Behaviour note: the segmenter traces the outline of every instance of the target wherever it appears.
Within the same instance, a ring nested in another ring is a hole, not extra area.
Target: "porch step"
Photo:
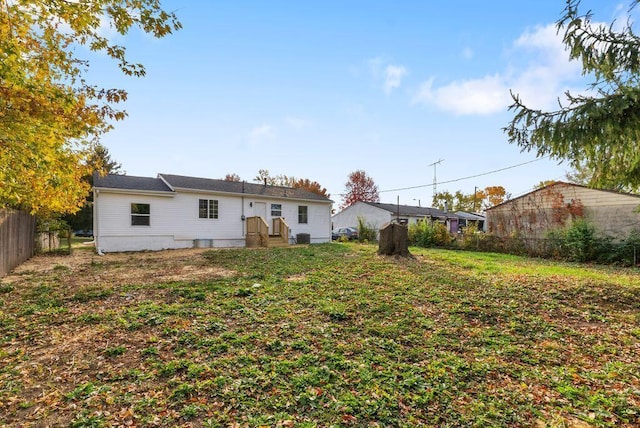
[[[283,241],[282,237],[280,236],[269,236],[268,241],[269,241],[268,246],[271,247],[284,247],[289,245],[287,242]]]

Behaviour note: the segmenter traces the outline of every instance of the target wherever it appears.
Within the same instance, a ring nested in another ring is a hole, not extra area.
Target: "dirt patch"
[[[18,285],[23,282],[31,282],[34,278],[57,274],[64,278],[64,285],[80,287],[93,284],[144,284],[185,281],[199,281],[215,278],[235,276],[237,272],[213,266],[201,255],[211,249],[183,249],[148,252],[110,253],[100,256],[91,249],[83,248],[73,251],[71,255],[37,255],[15,269],[8,275],[0,279],[0,283]]]

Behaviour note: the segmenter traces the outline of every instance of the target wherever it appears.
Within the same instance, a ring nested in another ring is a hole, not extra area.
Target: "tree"
[[[92,147],[86,161],[86,164],[92,172],[88,179],[91,185],[93,185],[93,173],[99,173],[100,175],[115,174],[122,174],[126,173],[122,169],[122,165],[118,162],[112,159],[108,149],[103,144],[97,144]]]
[[[534,187],[535,190],[541,189],[548,186],[555,184],[558,181],[554,180],[543,180],[545,181],[541,181],[536,185]]]
[[[88,173],[80,179],[87,184],[90,189],[93,185],[94,177],[95,173],[102,175],[113,174],[124,174],[121,164],[112,159],[111,155],[106,147],[100,144],[97,144],[91,148],[84,163],[84,166]],[[88,192],[84,203],[78,211],[71,214],[63,215],[62,219],[74,230],[82,230],[86,231],[92,229],[93,225],[93,194]]]
[[[115,104],[127,98],[124,90],[100,88],[85,80],[90,61],[80,58],[78,45],[82,45],[92,51],[105,53],[116,61],[126,75],[142,76],[146,73],[142,65],[128,62],[124,47],[112,43],[101,34],[103,25],[107,25],[124,35],[134,26],[156,37],[162,37],[181,27],[174,14],[163,11],[158,0],[141,0],[134,2],[125,0],[81,1],[55,0],[0,0],[0,205],[24,209],[42,215],[73,212],[82,206],[89,184],[81,179],[91,171],[86,158],[91,152],[91,145],[96,143],[101,135],[112,127],[112,121],[124,119],[126,112],[115,110]]]
[[[511,194],[505,191],[507,190],[502,186],[487,186],[482,192],[483,196],[482,201],[482,209],[487,209],[496,205],[500,204],[511,198]],[[480,207],[480,205],[477,206]]]
[[[228,173],[227,175],[226,173],[224,180],[226,181],[239,182],[241,181],[241,177],[237,174],[233,173]]]
[[[448,191],[438,192],[433,196],[432,207],[440,209],[452,209],[455,204],[454,200],[455,196]]]
[[[258,173],[254,179],[254,181],[265,184],[270,185],[282,185],[282,175],[279,180],[278,176],[271,176],[268,169],[260,169]]]
[[[297,179],[292,176],[283,175],[271,176],[267,169],[260,169],[257,176],[253,180],[257,182],[264,183],[266,182],[269,185],[289,187],[294,188],[301,188],[325,197],[329,198],[329,194],[325,188],[321,184],[316,181],[312,181],[308,179]]]
[[[300,188],[328,198],[331,196],[327,191],[327,189],[323,187],[316,181],[312,181],[308,179],[295,179],[290,187],[296,188]]]
[[[637,192],[639,188],[633,185],[625,185],[620,182],[621,181],[608,179],[597,181],[593,179],[596,175],[592,168],[584,163],[580,162],[573,165],[572,170],[566,173],[566,177],[569,182],[590,187],[621,192]]]
[[[368,176],[364,170],[359,170],[349,173],[348,180],[345,184],[345,192],[343,196],[343,201],[342,208],[345,208],[359,201],[370,202],[379,202],[379,197],[378,188],[371,177]]]
[[[473,212],[486,209],[501,203],[510,198],[511,194],[507,192],[503,186],[489,186],[484,189],[476,189],[475,193],[465,194],[458,190],[453,194],[447,191],[443,192],[439,192],[434,196],[433,205],[435,208],[446,209],[453,212],[458,211],[462,211]]]
[[[523,150],[536,152],[538,156],[548,155],[553,159],[568,160],[574,168],[586,168],[593,173],[588,185],[608,187],[613,183],[635,189],[640,188],[640,151],[637,146],[640,138],[640,38],[632,31],[630,18],[618,31],[613,24],[605,26],[592,23],[592,12],[581,15],[578,10],[580,0],[567,0],[567,5],[557,25],[558,32],[564,32],[563,41],[570,54],[570,58],[581,61],[584,74],[592,75],[591,93],[584,95],[573,95],[567,91],[567,102],[554,111],[547,112],[526,107],[518,95],[512,94],[514,102],[510,108],[516,114],[505,130],[511,143],[517,143]],[[629,15],[640,0],[632,0]]]

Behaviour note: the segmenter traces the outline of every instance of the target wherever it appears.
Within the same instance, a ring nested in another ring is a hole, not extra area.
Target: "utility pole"
[[[476,213],[476,208],[477,190],[477,186],[474,186],[474,190],[473,207],[473,212]]]
[[[436,166],[442,162],[443,162],[443,159],[439,159],[439,160],[433,163],[428,165],[429,166],[433,166],[434,170],[433,187],[433,199],[432,203],[435,203],[435,198],[437,191],[437,187],[436,170]]]

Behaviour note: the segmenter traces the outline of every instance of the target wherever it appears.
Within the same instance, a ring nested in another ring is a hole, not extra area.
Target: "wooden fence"
[[[4,276],[14,268],[31,257],[35,251],[35,241],[36,221],[34,217],[24,212],[12,210],[0,209],[0,277]]]

